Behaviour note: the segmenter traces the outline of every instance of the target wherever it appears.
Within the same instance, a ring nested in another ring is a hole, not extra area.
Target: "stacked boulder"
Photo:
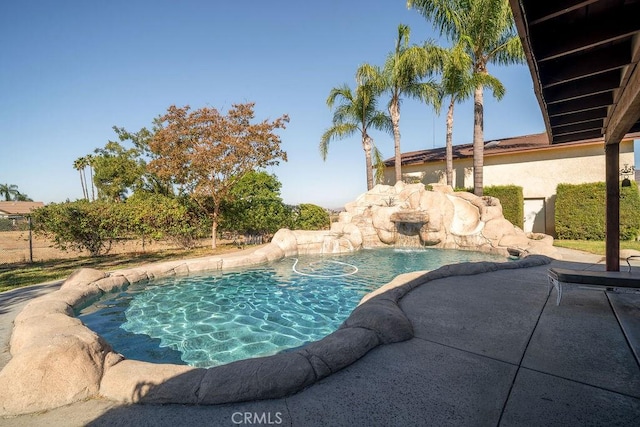
[[[423,184],[407,184],[400,182],[394,186],[378,185],[346,205],[337,222],[332,224],[331,232],[336,238],[352,237],[349,241],[362,242],[362,247],[369,248],[403,244],[409,235],[417,245],[439,248],[475,250],[506,255],[524,255],[531,254],[556,255],[552,237],[538,233],[526,233],[504,218],[500,201],[492,197],[479,197],[467,192],[454,192],[449,185],[435,185],[428,191]],[[338,252],[351,246],[343,244],[328,245]],[[354,230],[354,226],[360,233],[359,237]]]

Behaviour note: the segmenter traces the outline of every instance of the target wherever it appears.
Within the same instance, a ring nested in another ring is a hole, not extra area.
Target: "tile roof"
[[[571,143],[567,143],[556,145],[551,145],[547,133],[542,133],[485,141],[484,150],[484,155],[487,156],[511,153],[515,153],[543,149],[560,149],[572,146],[576,146],[581,149],[581,144],[588,142],[602,142],[602,139],[594,139]],[[446,160],[446,156],[445,147],[402,153],[402,165],[413,165]],[[453,159],[473,158],[473,144],[453,145]],[[385,166],[389,167],[394,166],[395,162],[393,157],[384,161]],[[640,133],[633,133],[625,136],[625,139],[640,137]]]
[[[11,215],[21,215],[30,213],[33,210],[44,206],[44,202],[36,202],[14,201],[0,201],[0,212]]]
[[[492,140],[485,142],[485,155],[508,152],[518,151],[535,148],[546,147],[550,146],[548,137],[546,133],[537,134]],[[405,165],[419,164],[437,161],[444,161],[446,157],[445,147],[402,153],[402,164]],[[473,158],[473,144],[453,145],[453,159]],[[393,166],[395,162],[393,157],[384,161],[386,166]]]

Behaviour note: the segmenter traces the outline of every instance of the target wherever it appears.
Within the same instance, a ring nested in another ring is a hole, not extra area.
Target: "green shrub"
[[[274,233],[281,228],[287,227],[291,216],[291,211],[284,203],[279,200],[260,199],[244,200],[240,199],[229,202],[225,202],[222,206],[222,215],[220,223],[220,228],[222,231],[235,232],[242,234],[258,235],[265,236]]]
[[[141,238],[144,250],[145,241],[162,239],[166,238],[176,243],[185,249],[192,248],[196,245],[198,239],[209,235],[211,222],[210,218],[188,199],[171,197],[158,194],[150,194],[138,193],[129,198],[122,204],[120,221],[122,225],[121,231],[127,233],[129,237]]]
[[[293,209],[293,228],[301,230],[321,230],[330,228],[330,217],[328,211],[321,207],[313,204],[301,204]]]
[[[564,184],[558,185],[556,195],[555,218],[556,232],[559,239],[582,240],[604,240],[606,232],[605,218],[606,212],[606,184],[602,182],[576,185]],[[633,184],[629,187],[622,187],[620,193],[620,240],[634,240],[640,233],[640,196],[637,185]]]
[[[210,218],[195,206],[189,204],[188,199],[180,199],[154,194],[132,196],[124,202],[94,201],[79,200],[74,202],[53,203],[33,211],[34,231],[52,238],[57,247],[63,250],[88,250],[92,256],[107,254],[116,239],[141,238],[144,247],[146,241],[158,239],[170,239],[185,248],[192,248],[198,239],[206,235],[211,223]]]
[[[280,193],[281,184],[276,176],[263,171],[251,171],[243,176],[231,190],[231,196],[221,204],[220,231],[245,234],[256,236],[267,236],[275,233],[281,228],[287,228],[291,220],[291,209],[283,203]]]
[[[620,197],[620,238],[623,240],[635,240],[640,234],[640,192],[635,181],[631,181],[631,186],[621,188]]]
[[[117,210],[120,206],[116,204],[101,201],[91,202],[84,200],[79,200],[74,202],[58,203],[53,203],[33,211],[33,221],[35,231],[50,237],[54,240],[56,246],[63,250],[71,249],[76,250],[88,250],[92,256],[102,255],[109,252],[112,243],[118,236],[120,229]]]
[[[505,186],[491,186],[485,187],[483,191],[484,195],[499,199],[503,210],[503,216],[514,225],[523,229],[524,221],[524,200],[522,187],[511,185],[507,185]]]

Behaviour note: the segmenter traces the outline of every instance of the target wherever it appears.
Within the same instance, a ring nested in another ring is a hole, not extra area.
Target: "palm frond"
[[[333,126],[326,130],[323,134],[320,141],[319,148],[322,159],[325,160],[328,154],[328,150],[329,144],[332,140],[345,138],[351,136],[357,132],[358,128],[355,124],[351,123],[341,123]]]
[[[441,72],[443,68],[446,61],[447,54],[449,50],[436,44],[431,40],[427,40],[422,47],[426,51],[427,60],[431,62],[436,70]]]
[[[495,77],[487,73],[476,73],[473,79],[476,86],[480,85],[491,90],[494,97],[498,100],[502,99],[502,98],[506,92],[506,89],[502,83]]]
[[[333,106],[337,99],[340,97],[347,101],[353,100],[353,96],[351,90],[347,84],[343,84],[342,86],[331,89],[330,93],[326,101],[326,103],[329,108],[333,108]]]
[[[398,29],[398,37],[396,40],[396,46],[395,51],[400,52],[403,48],[407,48],[409,43],[410,31],[410,27],[404,24],[399,24]]]
[[[466,2],[446,0],[407,0],[407,7],[415,9],[428,20],[429,20],[439,29],[440,33],[454,39],[459,35],[463,33],[463,18],[466,7],[460,7]]]
[[[372,115],[369,121],[369,125],[368,127],[385,132],[385,133],[392,134],[393,130],[392,121],[389,115],[381,111],[377,111],[376,113]]]
[[[350,102],[350,103],[341,104],[335,109],[333,117],[333,124],[339,124],[344,123],[352,121],[357,121],[358,114],[355,107],[354,103]]]
[[[453,96],[457,100],[464,100],[471,96],[476,86],[471,74],[473,63],[472,59],[469,55],[465,48],[465,43],[459,43],[446,51],[445,63],[442,75],[442,79],[441,83],[444,94]]]
[[[385,91],[387,87],[387,80],[384,75],[383,71],[380,67],[365,63],[358,68],[356,72],[356,81],[359,86],[364,86],[370,89],[373,94],[377,95]]]
[[[384,180],[384,172],[386,168],[384,162],[381,151],[377,147],[373,142],[373,140],[371,140],[372,149],[372,153],[375,181],[376,184],[382,183]]]
[[[499,44],[491,51],[487,55],[492,63],[500,65],[508,65],[524,63],[525,58],[524,51],[522,47],[521,41],[518,35],[505,35],[505,39],[499,41]]]

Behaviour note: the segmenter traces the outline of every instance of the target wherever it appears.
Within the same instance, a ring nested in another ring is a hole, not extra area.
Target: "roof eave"
[[[533,55],[530,37],[528,27],[524,18],[524,13],[519,0],[509,0],[513,14],[517,30],[519,35],[530,73],[532,77],[534,91],[543,116],[546,131],[549,141],[553,141],[552,129],[550,123],[549,115],[542,91],[542,84],[539,76],[539,72],[537,64]]]

